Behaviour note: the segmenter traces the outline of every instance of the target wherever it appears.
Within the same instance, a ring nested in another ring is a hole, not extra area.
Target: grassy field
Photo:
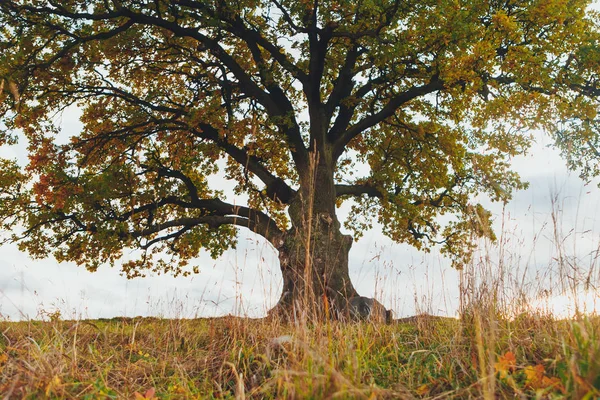
[[[307,399],[600,399],[600,316],[574,302],[574,318],[558,319],[536,301],[543,295],[569,294],[572,299],[583,298],[586,292],[597,301],[600,284],[600,258],[595,250],[588,264],[571,255],[567,246],[569,235],[563,237],[557,218],[553,218],[553,262],[528,279],[528,265],[521,266],[509,236],[502,232],[497,245],[482,248],[481,255],[461,272],[460,291],[460,319],[421,315],[384,324],[300,320],[295,323],[286,323],[273,319],[252,319],[233,317],[188,319],[130,318],[65,320],[57,310],[38,313],[43,320],[15,322],[0,319],[0,400],[11,399]]]
[[[557,321],[545,316],[528,313],[509,319],[503,318],[492,309],[472,307],[462,319],[422,317],[386,325],[365,323],[284,324],[274,321],[226,317],[213,319],[173,320],[151,318],[63,321],[58,314],[51,315],[48,321],[0,322],[0,393],[2,398],[145,399],[229,398],[233,399],[306,398],[488,398],[588,398],[600,398],[600,317]]]

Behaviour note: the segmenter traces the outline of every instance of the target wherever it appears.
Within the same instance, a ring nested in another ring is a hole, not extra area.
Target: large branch
[[[144,229],[130,232],[129,235],[134,238],[141,237],[145,237],[173,228],[184,228],[188,230],[198,225],[207,225],[211,228],[215,229],[224,225],[233,225],[247,228],[256,233],[264,237],[276,247],[280,247],[280,243],[282,232],[274,226],[267,226],[261,223],[248,218],[233,215],[227,216],[211,215],[205,216],[181,218],[154,225]],[[166,236],[160,239],[165,240],[173,238],[177,233]]]
[[[284,132],[291,145],[289,146],[294,160],[300,172],[305,170],[307,159],[307,153],[301,137],[299,125],[295,117],[295,110],[291,101],[277,81],[263,56],[261,48],[267,45],[268,41],[255,31],[251,29],[246,29],[243,21],[238,17],[235,21],[231,22],[232,26],[229,30],[247,43],[247,45],[251,52],[254,61],[258,69],[260,79],[263,86],[268,90],[270,95],[283,111],[277,116],[281,116],[290,121],[290,125],[278,123],[279,128]],[[308,78],[303,72],[299,70],[294,70],[294,75],[299,77],[304,86],[309,82]],[[280,54],[278,50],[271,50],[275,51]]]
[[[321,82],[324,74],[326,57],[328,44],[334,27],[327,27],[324,29],[319,29],[317,25],[318,24],[319,0],[314,0],[312,12],[307,16],[308,24],[309,52],[309,72],[310,80],[304,88],[310,108],[311,104],[320,107],[321,103],[320,95],[321,87]]]
[[[187,188],[191,199],[186,201],[176,196],[169,196],[154,202],[145,204],[123,213],[117,214],[112,209],[104,210],[105,222],[114,221],[126,222],[134,217],[147,215],[149,225],[145,228],[129,232],[115,232],[120,237],[144,237],[174,227],[180,226],[191,227],[201,224],[206,224],[213,228],[228,224],[245,227],[264,237],[276,247],[281,246],[280,239],[283,233],[277,226],[275,221],[263,212],[247,207],[227,203],[217,198],[207,199],[201,199],[197,197],[197,189],[191,180],[179,171],[159,167],[159,174],[181,180]],[[175,206],[185,209],[200,211],[201,215],[197,217],[183,217],[157,224],[152,223],[154,213],[164,207]],[[59,211],[57,211],[58,218],[43,222],[30,230],[36,229],[44,225],[69,220],[75,224],[79,231],[97,232],[98,228],[97,224],[85,224],[78,219],[76,215],[67,215]]]
[[[292,17],[287,9],[277,0],[270,0],[277,8],[281,13],[284,20],[288,25],[290,29],[297,33],[308,33],[309,29],[305,27],[300,26],[293,21]]]
[[[271,42],[262,35],[257,28],[248,29],[239,15],[232,23],[232,28],[228,31],[244,41],[250,46],[259,46],[266,50],[269,54],[281,67],[304,85],[309,81],[309,76],[288,58],[283,48],[279,47]]]
[[[199,124],[200,131],[194,129],[194,134],[201,138],[207,139],[213,142],[226,153],[246,169],[256,175],[266,186],[267,197],[279,201],[285,204],[289,203],[296,192],[288,186],[283,179],[275,176],[266,168],[258,157],[251,155],[245,150],[231,144],[224,138],[220,136],[215,128],[207,124]]]
[[[42,63],[34,65],[34,68],[47,68],[52,64],[69,54],[76,47],[84,43],[96,40],[109,40],[129,29],[134,23],[130,20],[114,29],[88,36],[83,36],[83,37],[76,35],[65,29],[55,24],[47,24],[47,26],[58,31],[63,34],[68,36],[74,39],[70,42],[66,43],[64,47],[49,59]],[[29,60],[33,59],[33,53]]]
[[[175,117],[167,119],[158,119],[152,118],[143,123],[122,128],[102,135],[102,141],[106,142],[119,136],[127,136],[128,131],[155,124],[162,125],[167,129],[188,129],[198,138],[211,141],[246,169],[256,175],[266,186],[266,193],[269,198],[287,204],[296,192],[286,184],[284,180],[272,174],[264,165],[263,161],[257,157],[249,154],[246,150],[233,145],[220,135],[217,129],[207,123],[200,123],[197,128],[188,126],[185,122],[177,121],[177,117],[185,114],[184,110],[175,108],[156,105],[141,99],[134,95],[114,87],[91,87],[70,92],[80,94],[91,93],[108,95],[123,99],[132,104],[140,105],[154,111],[172,113]],[[84,141],[99,140],[95,137]],[[51,93],[63,93],[60,91],[55,91]],[[140,136],[147,133],[139,133]]]
[[[181,26],[176,23],[152,16],[132,11],[128,9],[121,9],[122,15],[140,24],[159,27],[167,30],[178,36],[192,38],[203,44],[210,52],[213,56],[226,66],[229,71],[238,79],[241,88],[249,95],[253,97],[273,115],[281,115],[282,111],[276,101],[266,92],[258,86],[246,72],[246,70],[222,47],[218,41],[203,34],[197,29],[190,28]]]
[[[200,199],[196,198],[186,202],[176,196],[169,196],[158,201],[139,206],[132,210],[118,215],[113,212],[105,213],[105,222],[114,221],[125,222],[134,217],[147,215],[147,223],[146,227],[131,231],[123,231],[115,232],[116,235],[124,239],[128,237],[143,237],[176,227],[183,227],[192,228],[197,225],[205,224],[212,228],[217,228],[223,225],[234,225],[247,228],[264,237],[276,247],[280,246],[283,233],[277,226],[275,221],[263,212],[247,207],[230,204],[216,198],[210,199]],[[173,206],[174,205],[189,210],[198,210],[202,215],[195,217],[183,217],[156,224],[152,222],[154,213],[164,207]],[[33,227],[31,231],[44,225],[69,220],[75,224],[78,231],[96,232],[99,227],[95,224],[84,224],[74,215],[66,215],[58,211],[58,218],[40,223],[39,226]],[[164,174],[182,179],[177,173],[170,174]]]
[[[141,249],[146,249],[158,242],[165,241],[177,238],[187,231],[199,225],[207,225],[214,230],[225,225],[232,225],[246,228],[262,236],[277,248],[281,246],[283,233],[274,224],[267,224],[260,218],[254,219],[236,215],[232,212],[231,215],[205,215],[197,217],[186,217],[178,218],[161,223],[153,224],[141,229],[124,232],[122,231],[114,232],[115,235],[123,239],[130,238],[148,238],[155,234],[175,228],[180,228],[179,230],[150,240]],[[20,238],[22,239],[30,235],[33,230],[42,228],[44,225],[69,221],[73,222],[75,227],[65,234],[60,236],[57,240],[55,244],[57,246],[66,241],[70,237],[79,232],[96,232],[98,228],[94,225],[88,225],[82,224],[74,215],[67,215],[59,212],[57,218],[45,221],[38,224],[22,234]],[[143,207],[145,210],[149,207]]]
[[[64,7],[54,5],[54,7],[45,7],[23,6],[22,8],[35,13],[43,13],[60,16],[74,20],[89,20],[93,21],[123,18],[127,18],[132,21],[139,24],[159,27],[169,31],[177,36],[192,38],[200,43],[235,76],[242,91],[257,100],[267,111],[271,117],[289,118],[295,114],[293,107],[288,98],[284,95],[286,101],[280,96],[274,95],[262,89],[247,72],[221,45],[218,40],[208,37],[197,29],[182,26],[172,21],[138,12],[122,7],[117,10],[104,13],[73,12]],[[286,136],[295,163],[302,171],[308,164],[308,155],[302,139],[299,127],[295,119],[290,127],[281,123],[280,128]]]
[[[125,222],[131,218],[137,216],[147,213],[152,213],[160,208],[168,205],[172,205],[184,208],[190,208],[193,206],[191,202],[183,200],[176,196],[167,196],[157,201],[133,208],[129,211],[118,214],[112,209],[104,209],[101,211],[108,211],[105,215],[109,219],[113,219],[121,222]],[[98,227],[94,224],[89,226],[91,231],[96,231]],[[102,209],[102,205],[96,202],[95,206],[97,210]],[[73,213],[70,218],[78,218]]]
[[[350,127],[336,138],[334,138],[334,150],[333,152],[334,158],[338,158],[343,152],[347,144],[354,138],[363,133],[371,127],[375,126],[394,114],[401,106],[416,98],[421,97],[444,88],[443,81],[438,76],[434,76],[427,84],[420,86],[414,86],[407,90],[391,98],[381,110],[364,118]]]
[[[399,0],[397,0],[381,15],[382,19],[378,25],[374,28],[361,31],[356,31],[351,34],[344,32],[338,28],[332,30],[327,34],[332,37],[343,37],[351,39],[352,47],[348,49],[344,62],[334,82],[334,87],[325,105],[325,109],[327,121],[329,121],[335,110],[339,105],[340,109],[340,113],[353,113],[346,107],[341,105],[341,101],[346,97],[350,96],[355,85],[353,79],[359,71],[355,70],[356,63],[366,49],[361,49],[359,45],[359,39],[366,36],[379,37],[382,31],[390,26],[393,21],[399,7]],[[360,18],[361,8],[358,6],[354,17],[356,23]],[[358,98],[364,96],[364,94],[357,93]]]
[[[174,170],[160,165],[156,170],[160,176],[164,176],[174,178],[182,182],[185,186],[190,197],[189,203],[179,199],[165,199],[164,205],[175,204],[185,208],[200,210],[204,217],[211,216],[223,217],[232,216],[240,217],[247,220],[247,227],[251,228],[257,233],[272,241],[274,237],[282,233],[277,227],[276,222],[270,218],[267,214],[249,207],[240,206],[227,203],[217,198],[207,199],[200,199],[198,193],[198,189],[190,178],[182,172],[178,170]],[[149,171],[153,169],[148,167]]]
[[[283,49],[270,41],[262,35],[258,29],[254,28],[248,28],[241,16],[237,15],[233,17],[231,12],[219,12],[211,7],[205,2],[200,2],[192,0],[177,0],[173,3],[201,11],[216,19],[218,19],[226,24],[223,28],[251,46],[258,44],[265,50],[267,50],[272,58],[278,62],[281,67],[301,82],[305,83],[308,78],[307,74],[300,68],[288,57]]]
[[[333,112],[335,107],[339,107],[337,115],[333,124],[328,133],[329,142],[334,142],[349,126],[355,114],[357,107],[361,104],[361,100],[375,89],[384,85],[388,87],[392,86],[394,82],[404,79],[423,79],[422,71],[406,66],[402,69],[401,75],[395,71],[391,71],[369,79],[353,92],[347,93],[343,93],[347,88],[354,89],[354,81],[346,82],[346,86],[338,90],[338,98],[333,97],[337,87],[337,85],[328,102],[329,111]],[[343,103],[342,101],[345,96],[352,96],[353,100],[352,102]],[[425,68],[426,74],[431,74],[431,68]],[[356,71],[356,73],[351,73],[349,78],[352,79],[354,75],[361,71]]]
[[[366,194],[367,196],[381,199],[390,198],[399,194],[399,189],[396,189],[396,193],[388,193],[375,186],[368,184],[356,184],[352,185],[338,184],[335,187],[337,197],[346,196],[352,196],[359,197]],[[450,186],[446,188],[434,198],[423,198],[413,201],[412,204],[416,206],[425,205],[436,207],[441,207],[444,199],[451,195],[452,190],[458,185],[458,178],[456,178]]]
[[[302,139],[299,126],[294,117],[295,111],[291,103],[282,91],[277,94],[268,93],[259,87],[240,64],[221,46],[217,40],[208,37],[195,29],[183,27],[175,23],[155,17],[133,12],[129,10],[124,10],[123,14],[139,23],[160,27],[168,30],[179,36],[192,38],[205,45],[212,55],[225,65],[238,80],[241,89],[247,94],[255,98],[267,111],[273,117],[292,118],[291,127],[280,123],[280,128],[287,137],[292,157],[300,170],[304,170],[308,165],[308,155]]]
[[[351,95],[353,89],[355,84],[353,78],[356,72],[354,70],[356,63],[361,53],[360,52],[357,44],[354,44],[352,48],[348,50],[343,66],[341,67],[337,77],[333,85],[333,89],[325,105],[326,121],[330,120],[336,108],[340,106],[342,100]]]

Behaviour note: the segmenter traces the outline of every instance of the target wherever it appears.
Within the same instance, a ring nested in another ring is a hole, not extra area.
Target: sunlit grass
[[[600,395],[600,318],[591,317],[575,321],[558,321],[530,315],[511,320],[485,318],[477,309],[463,320],[421,317],[410,322],[388,325],[331,323],[309,326],[293,326],[272,321],[241,319],[231,317],[199,320],[123,319],[84,321],[40,321],[0,323],[0,392],[11,398],[145,398],[267,398],[479,398],[485,395],[491,378],[495,398],[533,397],[544,398],[595,398]]]

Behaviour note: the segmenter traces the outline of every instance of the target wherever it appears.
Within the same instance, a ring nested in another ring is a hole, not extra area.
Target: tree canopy
[[[118,263],[125,249],[141,249],[137,258],[121,263],[127,276],[138,276],[146,269],[184,274],[197,268],[187,264],[205,248],[215,257],[235,244],[237,227],[249,228],[281,250],[290,231],[312,217],[339,229],[334,207],[352,199],[352,213],[344,225],[357,238],[377,220],[388,237],[426,250],[437,244],[459,266],[470,257],[474,238],[492,235],[489,212],[472,199],[481,193],[496,201],[509,201],[513,192],[526,186],[510,168],[511,158],[526,152],[537,135],[546,134],[553,138],[570,164],[587,178],[599,174],[598,75],[600,68],[598,17],[583,0],[311,0],[147,0],[5,0],[0,3],[0,144],[27,139],[29,160],[24,171],[12,160],[0,161],[0,224],[30,255],[77,262],[94,271],[103,262]],[[83,129],[68,141],[60,140],[60,114],[74,107],[81,109]],[[224,198],[222,179],[235,182],[236,202]]]

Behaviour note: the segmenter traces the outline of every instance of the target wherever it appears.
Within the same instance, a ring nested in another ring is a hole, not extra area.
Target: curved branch
[[[227,12],[221,13],[207,6],[206,2],[200,2],[192,0],[177,0],[173,3],[205,12],[212,17],[220,20],[224,22],[228,25],[223,28],[245,42],[250,46],[260,45],[263,49],[267,50],[273,59],[295,78],[304,83],[308,78],[307,74],[289,59],[282,49],[267,39],[256,29],[248,29],[239,15],[233,18]],[[285,12],[289,22],[289,14],[280,8],[280,11]]]
[[[174,21],[151,15],[144,14],[121,6],[116,10],[98,14],[87,12],[73,12],[64,7],[53,4],[53,7],[23,6],[19,8],[34,12],[60,16],[74,20],[88,20],[93,21],[126,18],[132,23],[153,26],[167,30],[178,36],[191,38],[202,44],[207,50],[235,76],[242,91],[257,100],[272,117],[281,117],[288,119],[295,114],[292,103],[282,90],[271,92],[267,92],[258,85],[236,59],[223,48],[218,40],[203,34],[201,30],[181,25]],[[280,128],[290,144],[290,150],[295,163],[300,169],[304,169],[308,164],[308,154],[303,142],[299,125],[294,117],[291,124],[280,124]],[[267,41],[255,34],[253,40]],[[285,64],[285,60],[281,54],[277,59]],[[277,47],[272,45],[271,51],[275,51]],[[300,73],[299,69],[294,73]]]
[[[185,225],[182,228],[175,232],[154,238],[139,247],[143,250],[147,250],[157,243],[170,240],[176,239],[180,237],[188,231],[192,229],[193,226]]]
[[[43,63],[35,65],[34,68],[46,68],[66,55],[76,47],[84,43],[96,40],[107,40],[112,38],[125,31],[135,24],[130,20],[114,29],[88,36],[80,37],[69,32],[60,27],[53,25],[48,26],[59,31],[60,32],[73,38],[74,40],[67,44],[51,58]]]
[[[217,219],[208,220],[209,217],[229,217],[234,218],[229,223],[240,226],[245,226],[264,237],[275,245],[274,240],[283,234],[277,226],[276,222],[265,213],[249,207],[235,205],[227,203],[217,198],[205,199],[199,198],[198,189],[190,178],[182,172],[178,170],[174,170],[160,165],[156,170],[160,176],[171,177],[180,180],[186,187],[191,200],[185,201],[176,196],[169,196],[162,199],[158,202],[150,203],[123,214],[116,218],[118,220],[126,220],[132,216],[147,211],[149,214],[149,223],[151,223],[150,213],[165,205],[175,205],[187,209],[199,210],[203,216],[195,218],[201,223],[209,224]],[[185,223],[175,223],[175,225],[187,225],[191,224],[190,219],[184,218],[175,221],[188,221]],[[171,225],[161,224],[153,226],[156,228],[165,225],[157,231],[171,227]],[[245,221],[243,225],[239,222],[235,222],[238,218]],[[153,169],[144,166],[149,171]],[[150,232],[146,234],[155,233],[156,232]]]
[[[284,233],[277,227],[276,222],[264,213],[248,207],[238,206],[224,202],[218,198],[208,199],[198,199],[192,202],[185,202],[174,196],[170,196],[159,201],[146,204],[128,212],[116,216],[113,211],[104,214],[104,222],[117,221],[124,222],[135,216],[146,213],[148,217],[146,227],[131,231],[114,231],[115,236],[121,239],[146,237],[173,228],[179,227],[187,231],[198,225],[204,224],[214,229],[224,225],[233,225],[246,228],[262,236],[277,248],[281,246]],[[30,235],[36,230],[42,229],[46,226],[67,221],[73,222],[74,228],[59,238],[57,243],[64,242],[69,237],[78,232],[98,232],[98,224],[87,224],[79,220],[76,215],[68,215],[60,211],[55,211],[55,217],[40,222],[26,230],[20,237],[20,240]],[[191,210],[199,210],[201,215],[194,217],[183,217],[160,223],[153,224],[153,213],[160,208],[169,205],[174,205]],[[171,232],[164,236],[159,241],[172,239],[178,236],[177,232]],[[183,233],[179,229],[179,236]]]
[[[355,72],[353,72],[357,61],[361,54],[356,43],[352,47],[348,52],[344,64],[340,70],[333,86],[333,89],[325,105],[326,120],[329,121],[336,107],[340,106],[341,101],[346,97],[350,96],[354,87],[353,77],[355,76]]]
[[[347,196],[357,196],[367,195],[367,196],[381,199],[396,196],[400,193],[398,188],[395,193],[387,193],[372,185],[366,184],[359,184],[351,185],[340,184],[335,185],[336,197]],[[434,198],[423,198],[413,201],[411,204],[415,206],[424,205],[435,207],[443,207],[443,200],[451,195],[451,191],[458,185],[458,179],[456,179],[450,186],[446,188]]]
[[[344,89],[348,87],[351,91],[354,87],[353,74],[349,76],[350,80],[345,83],[341,89],[336,86],[328,102],[329,112],[333,113],[335,107],[339,107],[338,113],[332,126],[327,134],[330,142],[334,142],[348,128],[357,108],[361,104],[358,100],[362,99],[374,89],[382,85],[397,81],[398,79],[411,78],[422,78],[418,69],[412,69],[406,66],[399,77],[393,73],[384,73],[376,77],[368,79],[363,85],[357,88],[354,92],[339,93]],[[355,101],[342,104],[342,99],[351,95]],[[337,89],[339,94],[337,101],[333,96]],[[425,68],[426,72],[430,74],[431,68]]]
[[[268,216],[255,210],[244,207],[237,207],[223,202],[217,199],[203,201],[203,204],[211,203],[218,208],[223,205],[231,211],[222,215],[205,215],[197,217],[184,217],[149,226],[140,230],[129,232],[127,235],[134,238],[149,236],[162,231],[177,227],[188,230],[198,225],[208,225],[211,229],[216,229],[221,226],[226,225],[233,225],[247,228],[265,238],[277,248],[281,246],[281,240],[283,233]],[[162,237],[162,240],[167,240],[174,237],[175,232]],[[213,210],[210,211],[203,208],[206,212],[217,212]]]
[[[198,209],[208,215],[221,215],[219,216],[233,215],[240,216],[251,220],[260,225],[264,225],[265,229],[272,225],[276,229],[276,223],[266,214],[260,211],[247,207],[234,205],[224,202],[218,198],[206,199],[199,198],[197,188],[190,177],[180,171],[161,166],[156,171],[161,175],[171,177],[180,180],[186,187],[191,198],[190,202],[186,203],[177,198],[169,197],[165,199],[165,204],[176,204],[186,208]]]
[[[272,93],[268,93],[259,87],[246,72],[244,68],[220,45],[218,41],[203,34],[199,30],[180,26],[177,23],[123,9],[123,15],[132,19],[137,23],[160,27],[168,30],[179,36],[192,38],[205,45],[212,55],[225,65],[238,80],[241,88],[245,93],[255,98],[267,111],[273,117],[293,117],[294,113],[293,105],[281,89]],[[297,166],[302,169],[308,165],[308,156],[296,119],[292,118],[291,127],[279,125],[290,143],[290,151]]]
[[[239,16],[235,22],[234,29],[229,31],[246,42],[250,46],[260,46],[268,52],[274,60],[276,60],[282,68],[291,74],[294,78],[299,80],[305,86],[309,80],[309,76],[288,58],[283,49],[275,45],[268,40],[255,29],[247,29]]]
[[[224,138],[220,136],[215,128],[208,124],[198,124],[201,131],[195,130],[192,132],[198,137],[212,141],[242,166],[257,176],[266,186],[267,195],[272,199],[277,200],[285,204],[289,203],[296,192],[287,185],[283,179],[275,176],[264,166],[259,158],[250,154],[245,150],[231,144]]]
[[[147,236],[175,227],[187,227],[188,229],[201,224],[205,224],[213,228],[217,228],[223,225],[237,225],[252,228],[257,224],[247,218],[231,216],[219,216],[209,215],[211,216],[191,217],[181,218],[154,225],[144,229],[129,233],[133,237],[140,237]]]
[[[395,113],[401,106],[414,99],[434,92],[443,89],[444,85],[442,80],[435,74],[427,84],[420,86],[414,86],[407,90],[391,98],[385,106],[379,111],[364,118],[346,130],[334,139],[334,150],[333,152],[334,158],[338,158],[343,152],[347,144],[355,137],[363,133],[370,128],[378,124]]]
[[[132,217],[146,212],[151,213],[166,205],[175,205],[184,208],[192,208],[192,203],[183,201],[175,196],[169,196],[159,200],[155,202],[146,204],[135,208],[127,212],[121,214],[115,217],[116,220],[124,222]]]
[[[124,127],[111,132],[104,132],[101,139],[105,142],[118,136],[127,136],[129,131],[154,124],[164,124],[172,129],[189,129],[193,135],[201,139],[209,140],[230,156],[244,168],[256,175],[266,186],[267,196],[284,204],[288,204],[296,192],[282,179],[274,175],[265,167],[263,162],[260,158],[249,154],[246,150],[233,145],[220,135],[217,129],[210,124],[202,123],[198,124],[198,129],[189,126],[185,123],[177,120],[179,116],[186,114],[185,110],[153,104],[142,99],[132,94],[117,88],[100,86],[82,89],[70,92],[79,94],[94,93],[119,98],[131,104],[135,104],[159,112],[167,112],[173,114],[174,118],[151,119],[142,123]],[[83,142],[88,142],[98,138],[90,138]],[[51,93],[63,93],[63,91],[55,91]],[[163,169],[163,173],[168,173],[168,169]],[[150,131],[143,134],[151,134]],[[186,186],[191,187],[186,182]]]
[[[311,78],[307,85],[304,86],[304,91],[308,100],[309,105],[316,105],[320,106],[321,102],[321,84],[325,69],[327,49],[333,30],[332,26],[322,29],[318,29],[317,24],[317,17],[318,1],[315,1],[310,20],[309,39],[309,75]]]

